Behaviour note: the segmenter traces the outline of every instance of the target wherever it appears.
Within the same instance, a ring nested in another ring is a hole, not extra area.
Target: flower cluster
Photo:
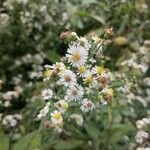
[[[137,144],[136,148],[137,146],[136,150],[141,150],[139,149],[148,150],[146,149],[150,150],[149,149],[148,147],[150,143],[149,142],[150,135],[147,129],[148,129],[148,127],[150,124],[150,119],[149,117],[147,118],[142,118],[142,119],[137,121],[136,124],[137,129],[138,127],[138,131],[135,137],[135,140]]]
[[[112,75],[109,69],[105,68],[101,62],[101,61],[95,59],[97,52],[102,49],[105,44],[107,40],[102,39],[97,42],[98,36],[93,39],[94,35],[87,37],[79,37],[74,33],[67,32],[60,35],[62,39],[70,42],[69,47],[65,56],[61,62],[57,62],[53,65],[45,65],[44,68],[43,75],[46,88],[41,90],[41,96],[43,100],[50,101],[46,105],[40,112],[38,115],[39,119],[46,116],[46,115],[50,117],[51,126],[58,130],[62,129],[64,122],[63,120],[68,119],[74,119],[78,125],[82,125],[84,120],[82,114],[89,113],[99,108],[102,104],[106,104],[112,100],[114,95],[113,87],[112,89],[111,85],[111,81]],[[49,86],[53,84],[53,86]],[[78,114],[75,113],[78,112]]]

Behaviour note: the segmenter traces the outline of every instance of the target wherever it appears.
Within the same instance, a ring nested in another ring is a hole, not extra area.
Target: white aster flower
[[[86,99],[84,99],[82,103],[82,106],[80,108],[83,112],[87,112],[91,111],[95,108],[95,104],[91,101]]]
[[[82,87],[83,86],[77,85],[76,86],[72,86],[68,89],[67,90],[65,98],[67,100],[79,100],[83,97],[84,91]]]
[[[78,71],[77,75],[78,75],[82,77],[88,76],[87,75],[88,71],[86,66],[80,66],[78,67]]]
[[[43,91],[42,89],[41,95],[44,100],[50,100],[48,99],[52,98],[53,94],[53,91],[50,89],[44,89]]]
[[[137,143],[142,144],[149,136],[150,135],[146,132],[142,130],[138,131],[136,136],[135,139]]]
[[[57,69],[61,71],[66,69],[66,65],[65,67],[64,63],[60,62],[57,62],[52,66],[49,68],[56,69]]]
[[[74,43],[73,45],[70,45],[66,55],[67,59],[68,57],[68,62],[71,63],[72,66],[77,67],[84,65],[86,63],[88,56],[88,48],[82,46],[78,43]]]
[[[73,114],[69,117],[71,117],[71,119],[75,119],[75,120],[77,124],[77,125],[82,126],[83,124],[83,119],[82,115],[78,114]]]
[[[37,117],[39,119],[40,119],[45,116],[46,116],[46,115],[49,111],[49,109],[50,103],[48,102],[45,107],[41,110],[40,111]]]
[[[79,41],[81,45],[88,49],[92,46],[91,45],[85,37],[78,37],[78,41]]]
[[[12,116],[14,115],[8,115],[3,119],[2,124],[9,127],[15,127],[17,124],[17,120]]]
[[[75,85],[76,83],[76,75],[70,70],[65,70],[62,74],[61,72],[60,78],[58,82],[58,83],[66,86],[66,87]]]
[[[54,104],[57,109],[62,113],[66,112],[66,111],[68,108],[68,103],[67,102],[63,100],[59,100],[58,102]]]
[[[53,124],[56,125],[61,125],[63,120],[62,117],[61,113],[57,110],[54,110],[51,114],[51,119]]]
[[[150,118],[143,118],[142,120],[146,125],[150,124]]]
[[[97,82],[92,73],[93,72],[88,71],[86,74],[85,78],[83,79],[84,83],[88,84],[89,87],[93,87],[97,86]]]
[[[92,68],[93,75],[94,74],[103,75],[101,74],[105,73],[105,69],[102,67],[100,66],[96,66]]]
[[[144,128],[146,124],[141,120],[139,120],[136,122],[136,126],[139,130],[140,129]]]

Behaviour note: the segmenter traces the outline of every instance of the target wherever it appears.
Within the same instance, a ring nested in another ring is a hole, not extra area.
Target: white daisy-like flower
[[[70,70],[65,70],[62,74],[61,72],[60,78],[58,82],[58,84],[61,84],[67,87],[70,86],[72,86],[76,84],[76,75]]]
[[[149,134],[146,132],[142,130],[139,130],[136,135],[135,138],[136,142],[140,144],[142,144],[144,141],[145,140],[149,137]]]
[[[66,65],[65,67],[64,63],[60,62],[57,62],[52,66],[49,68],[55,69],[59,69],[61,71],[66,69]]]
[[[62,117],[61,113],[57,110],[54,110],[51,114],[51,119],[53,124],[57,125],[61,125],[63,120]]]
[[[136,123],[136,127],[139,129],[141,129],[145,127],[146,125],[144,121],[140,120],[139,119]]]
[[[82,103],[82,106],[80,108],[83,112],[87,112],[91,111],[95,108],[95,104],[91,101],[86,99],[84,99]]]
[[[66,57],[68,58],[68,62],[71,63],[72,66],[76,67],[83,66],[86,62],[88,58],[88,48],[82,46],[78,43],[72,43],[74,44],[70,45],[68,50],[67,51]]]
[[[93,75],[94,74],[96,74],[101,75],[105,73],[105,69],[103,67],[99,66],[96,66],[92,68]]]
[[[83,79],[84,83],[88,84],[89,87],[94,87],[98,85],[98,84],[95,78],[94,77],[92,72],[88,71],[86,74],[85,78]]]
[[[88,70],[89,69],[85,66],[80,66],[78,67],[78,71],[77,75],[81,76],[79,77],[83,77],[87,76]]]
[[[58,102],[54,104],[57,109],[62,113],[66,112],[66,111],[68,108],[68,103],[67,102],[63,100],[59,100]]]
[[[91,45],[85,37],[78,37],[78,40],[82,46],[86,47],[88,50],[91,46]]]
[[[45,107],[41,110],[40,111],[37,117],[39,119],[40,119],[45,116],[46,116],[46,115],[49,111],[49,109],[50,103],[48,102]]]
[[[71,117],[71,119],[75,119],[75,120],[77,124],[77,125],[82,126],[83,124],[83,119],[82,115],[78,114],[73,114],[69,117]]]
[[[17,120],[15,119],[13,115],[7,115],[4,119],[3,117],[2,124],[9,127],[15,127],[17,124]]]
[[[53,94],[53,91],[50,89],[45,89],[41,91],[41,97],[45,100],[50,100],[48,99],[52,98]]]
[[[84,91],[82,86],[78,85],[74,86],[72,86],[68,89],[67,90],[65,98],[67,101],[70,100],[79,100],[83,97]]]
[[[109,95],[113,96],[114,94],[114,92],[112,88],[105,87],[101,92],[106,95],[108,94]]]

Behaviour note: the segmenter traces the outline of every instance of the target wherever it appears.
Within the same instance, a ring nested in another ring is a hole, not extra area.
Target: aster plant
[[[115,82],[113,75],[109,69],[105,67],[103,52],[108,44],[110,44],[109,36],[113,34],[112,28],[107,30],[101,38],[94,33],[89,34],[85,37],[79,37],[76,33],[72,32],[63,32],[60,36],[61,40],[67,44],[68,44],[68,48],[66,54],[60,61],[52,65],[46,64],[43,68],[43,81],[44,85],[41,90],[41,98],[45,103],[45,107],[38,112],[37,116],[37,120],[41,120],[41,124],[40,129],[46,128],[60,135],[60,139],[69,140],[74,137],[70,135],[72,131],[76,132],[81,139],[84,128],[92,138],[91,142],[90,139],[88,145],[92,144],[92,147],[99,148],[100,144],[99,138],[100,132],[99,127],[100,119],[101,115],[111,115],[109,111],[109,105],[113,105],[114,101],[117,101],[117,93],[114,91],[116,90],[112,83]],[[84,143],[79,141],[79,145]],[[106,140],[108,140],[106,135]],[[108,126],[105,127],[108,128]]]

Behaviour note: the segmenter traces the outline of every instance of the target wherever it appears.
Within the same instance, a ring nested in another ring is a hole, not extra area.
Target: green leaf
[[[123,137],[124,136],[128,134],[133,132],[135,129],[132,124],[122,124],[118,125],[114,125],[113,130],[112,128],[110,139],[110,143],[115,143],[121,140]]]
[[[83,141],[77,140],[71,140],[67,141],[57,140],[54,147],[55,149],[64,150],[70,149],[68,150],[76,148],[82,145],[83,145]]]
[[[20,139],[18,141],[15,145],[14,143],[13,150],[26,150],[39,149],[41,144],[41,136],[39,132],[37,131],[35,131],[33,132],[29,134],[28,134]]]
[[[102,17],[90,14],[87,15],[96,21],[102,24],[103,25],[105,25],[106,24],[104,19]]]
[[[85,125],[84,125],[87,132],[89,136],[93,139],[98,139],[99,135],[99,133],[100,133],[98,129],[94,124],[93,122],[87,122],[89,123],[85,123]]]
[[[5,135],[3,131],[0,130],[0,150],[9,150],[9,137],[8,139],[7,135]]]
[[[47,55],[47,57],[52,63],[56,63],[55,62],[60,60],[60,55],[54,51],[48,51],[46,57]]]

